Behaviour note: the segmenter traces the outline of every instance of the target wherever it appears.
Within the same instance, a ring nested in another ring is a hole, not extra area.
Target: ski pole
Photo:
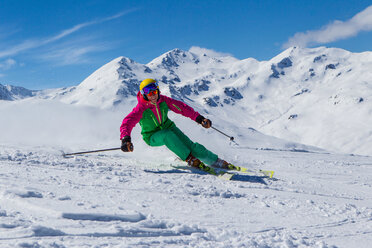
[[[115,148],[103,149],[97,150],[87,151],[81,152],[71,153],[67,153],[67,154],[62,151],[63,155],[63,157],[71,156],[73,155],[77,155],[91,153],[101,152],[108,151],[119,150],[122,148],[118,147],[120,148]]]
[[[215,129],[212,125],[211,128],[215,130],[224,135],[230,139],[230,141],[234,141],[234,137],[228,135],[221,131],[216,128]]]

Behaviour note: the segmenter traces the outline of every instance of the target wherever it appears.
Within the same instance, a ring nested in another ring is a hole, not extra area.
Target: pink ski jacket
[[[141,133],[146,143],[153,133],[162,129],[171,127],[171,126],[175,125],[168,117],[168,111],[170,110],[178,114],[180,114],[191,119],[195,121],[200,114],[192,108],[186,104],[182,102],[160,94],[158,100],[156,104],[152,104],[150,101],[146,101],[143,97],[139,91],[137,97],[138,103],[134,109],[124,118],[120,127],[120,139],[126,136],[130,136],[132,130],[138,122],[140,124],[142,129]]]

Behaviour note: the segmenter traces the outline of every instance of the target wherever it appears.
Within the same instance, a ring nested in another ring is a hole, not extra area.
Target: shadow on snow
[[[248,175],[238,174],[234,174],[234,176],[229,180],[232,181],[239,181],[244,182],[257,183],[267,185],[267,184],[264,179],[268,177],[264,176],[258,176]],[[157,171],[151,170],[144,170],[145,172],[157,174],[179,174],[183,173],[187,174],[191,174],[208,175],[208,173],[203,171],[191,168],[189,169],[191,173],[185,170],[180,169],[162,170],[155,170]]]

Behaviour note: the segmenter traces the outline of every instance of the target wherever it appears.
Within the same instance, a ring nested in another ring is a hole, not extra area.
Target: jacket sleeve
[[[178,114],[180,114],[191,119],[195,121],[196,119],[200,114],[197,112],[191,107],[183,102],[170,98],[166,96],[163,96],[165,101],[167,104],[169,108],[169,109]]]
[[[140,105],[138,105],[124,118],[120,127],[120,139],[121,139],[126,136],[130,136],[132,130],[135,126],[140,120],[142,118],[143,110],[141,107],[140,109]]]

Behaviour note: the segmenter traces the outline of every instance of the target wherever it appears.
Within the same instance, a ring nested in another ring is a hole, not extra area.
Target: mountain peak
[[[136,62],[130,58],[122,56],[118,57],[119,58],[112,60],[120,64],[135,64]]]
[[[188,63],[186,62],[191,62],[195,63],[196,59],[197,59],[196,56],[191,53],[187,51],[182,50],[178,48],[176,48],[172,50],[167,52],[156,58],[149,63],[148,64],[149,67],[158,67],[166,69],[177,68],[181,64]]]
[[[0,84],[0,100],[5,100],[9,101],[21,99],[34,96],[36,91],[34,90],[29,90],[23,87],[8,85],[4,85]]]

